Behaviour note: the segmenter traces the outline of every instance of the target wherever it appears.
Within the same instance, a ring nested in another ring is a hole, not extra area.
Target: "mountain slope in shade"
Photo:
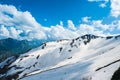
[[[20,80],[111,80],[113,75],[115,72],[120,66],[120,36],[115,36],[103,37],[87,34],[88,35],[81,36],[75,39],[69,40],[62,40],[53,42],[49,42],[45,43],[41,46],[28,52],[24,54],[23,54],[15,60],[9,64],[8,64],[12,59],[12,58],[5,61],[0,64],[0,75],[0,79],[3,80],[13,80],[11,79]],[[1,66],[1,65],[5,65],[3,66]]]
[[[43,41],[36,41],[38,40],[34,41],[20,40],[13,39],[11,38],[6,38],[8,39],[4,39],[0,40],[0,62],[9,57],[14,56],[18,56],[20,54],[27,52],[32,49],[37,47],[41,45]]]

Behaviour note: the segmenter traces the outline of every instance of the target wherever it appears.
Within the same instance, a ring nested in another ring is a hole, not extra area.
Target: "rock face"
[[[119,69],[113,74],[115,75],[113,75],[111,80],[120,80],[120,66]]]
[[[118,75],[118,72],[115,73],[115,72],[120,66],[120,36],[112,36],[104,37],[88,34],[79,37],[75,39],[69,40],[63,40],[51,42],[43,43],[40,47],[33,49],[28,52],[24,54],[23,54],[16,59],[15,59],[9,64],[8,65],[5,61],[0,64],[0,66],[5,65],[7,65],[7,68],[5,68],[1,67],[0,72],[0,80],[13,80],[11,79],[18,80],[110,80],[115,77],[113,75],[114,73]],[[4,69],[3,71],[1,70]]]

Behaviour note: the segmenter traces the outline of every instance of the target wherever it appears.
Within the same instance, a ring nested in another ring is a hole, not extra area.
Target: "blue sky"
[[[107,16],[110,12],[110,6],[109,8],[110,3],[107,3],[107,7],[103,8],[102,9],[99,5],[98,7],[99,3],[94,2],[92,3],[86,0],[0,0],[1,3],[4,4],[8,4],[16,6],[16,8],[22,11],[29,11],[38,22],[45,26],[49,26],[58,24],[61,20],[62,22],[63,20],[65,27],[67,23],[67,20],[71,20],[73,21],[75,25],[79,25],[81,18],[87,16],[92,16],[92,19],[101,19]],[[100,3],[104,2],[105,1],[101,1]]]
[[[9,38],[21,39],[34,40],[32,39],[47,40],[65,39],[69,39],[78,37],[85,34],[93,34],[101,36],[116,35],[120,34],[120,1],[118,0],[0,0],[0,39],[6,38],[11,37]]]

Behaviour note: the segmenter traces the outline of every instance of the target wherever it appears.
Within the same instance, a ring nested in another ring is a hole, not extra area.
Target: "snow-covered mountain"
[[[0,80],[111,80],[113,75],[115,72],[120,66],[120,36],[112,36],[104,37],[87,34],[79,37],[75,39],[69,40],[62,40],[51,42],[44,43],[43,45],[37,48],[33,49],[26,53],[21,55],[17,59],[14,57],[9,58],[0,64]]]

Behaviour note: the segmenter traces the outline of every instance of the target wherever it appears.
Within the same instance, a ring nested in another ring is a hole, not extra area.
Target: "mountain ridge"
[[[112,36],[104,37],[87,34],[88,35],[81,36],[77,38],[70,40],[63,40],[51,42],[44,43],[39,47],[32,50],[24,54],[23,54],[19,57],[13,62],[9,65],[8,66],[9,69],[5,73],[3,72],[2,74],[0,73],[2,79],[4,78],[10,80],[14,79],[16,80],[20,79],[21,80],[28,80],[26,79],[32,80],[36,80],[40,79],[45,80],[51,80],[48,78],[43,76],[47,76],[51,75],[51,79],[54,80],[61,80],[61,78],[64,80],[79,80],[77,79],[84,80],[106,80],[110,80],[113,74],[120,66],[119,58],[120,58],[119,54],[120,50],[119,51],[120,45],[120,36]],[[111,66],[111,68],[113,68],[109,74],[107,73]],[[69,75],[74,75],[72,74],[76,74],[77,75],[72,77]],[[103,78],[98,77],[98,75],[101,75]],[[56,74],[58,76],[54,77],[56,76],[52,76]],[[113,62],[117,60],[118,60],[118,62]],[[107,77],[107,78],[105,77],[106,75]],[[62,76],[59,75],[61,74]]]

